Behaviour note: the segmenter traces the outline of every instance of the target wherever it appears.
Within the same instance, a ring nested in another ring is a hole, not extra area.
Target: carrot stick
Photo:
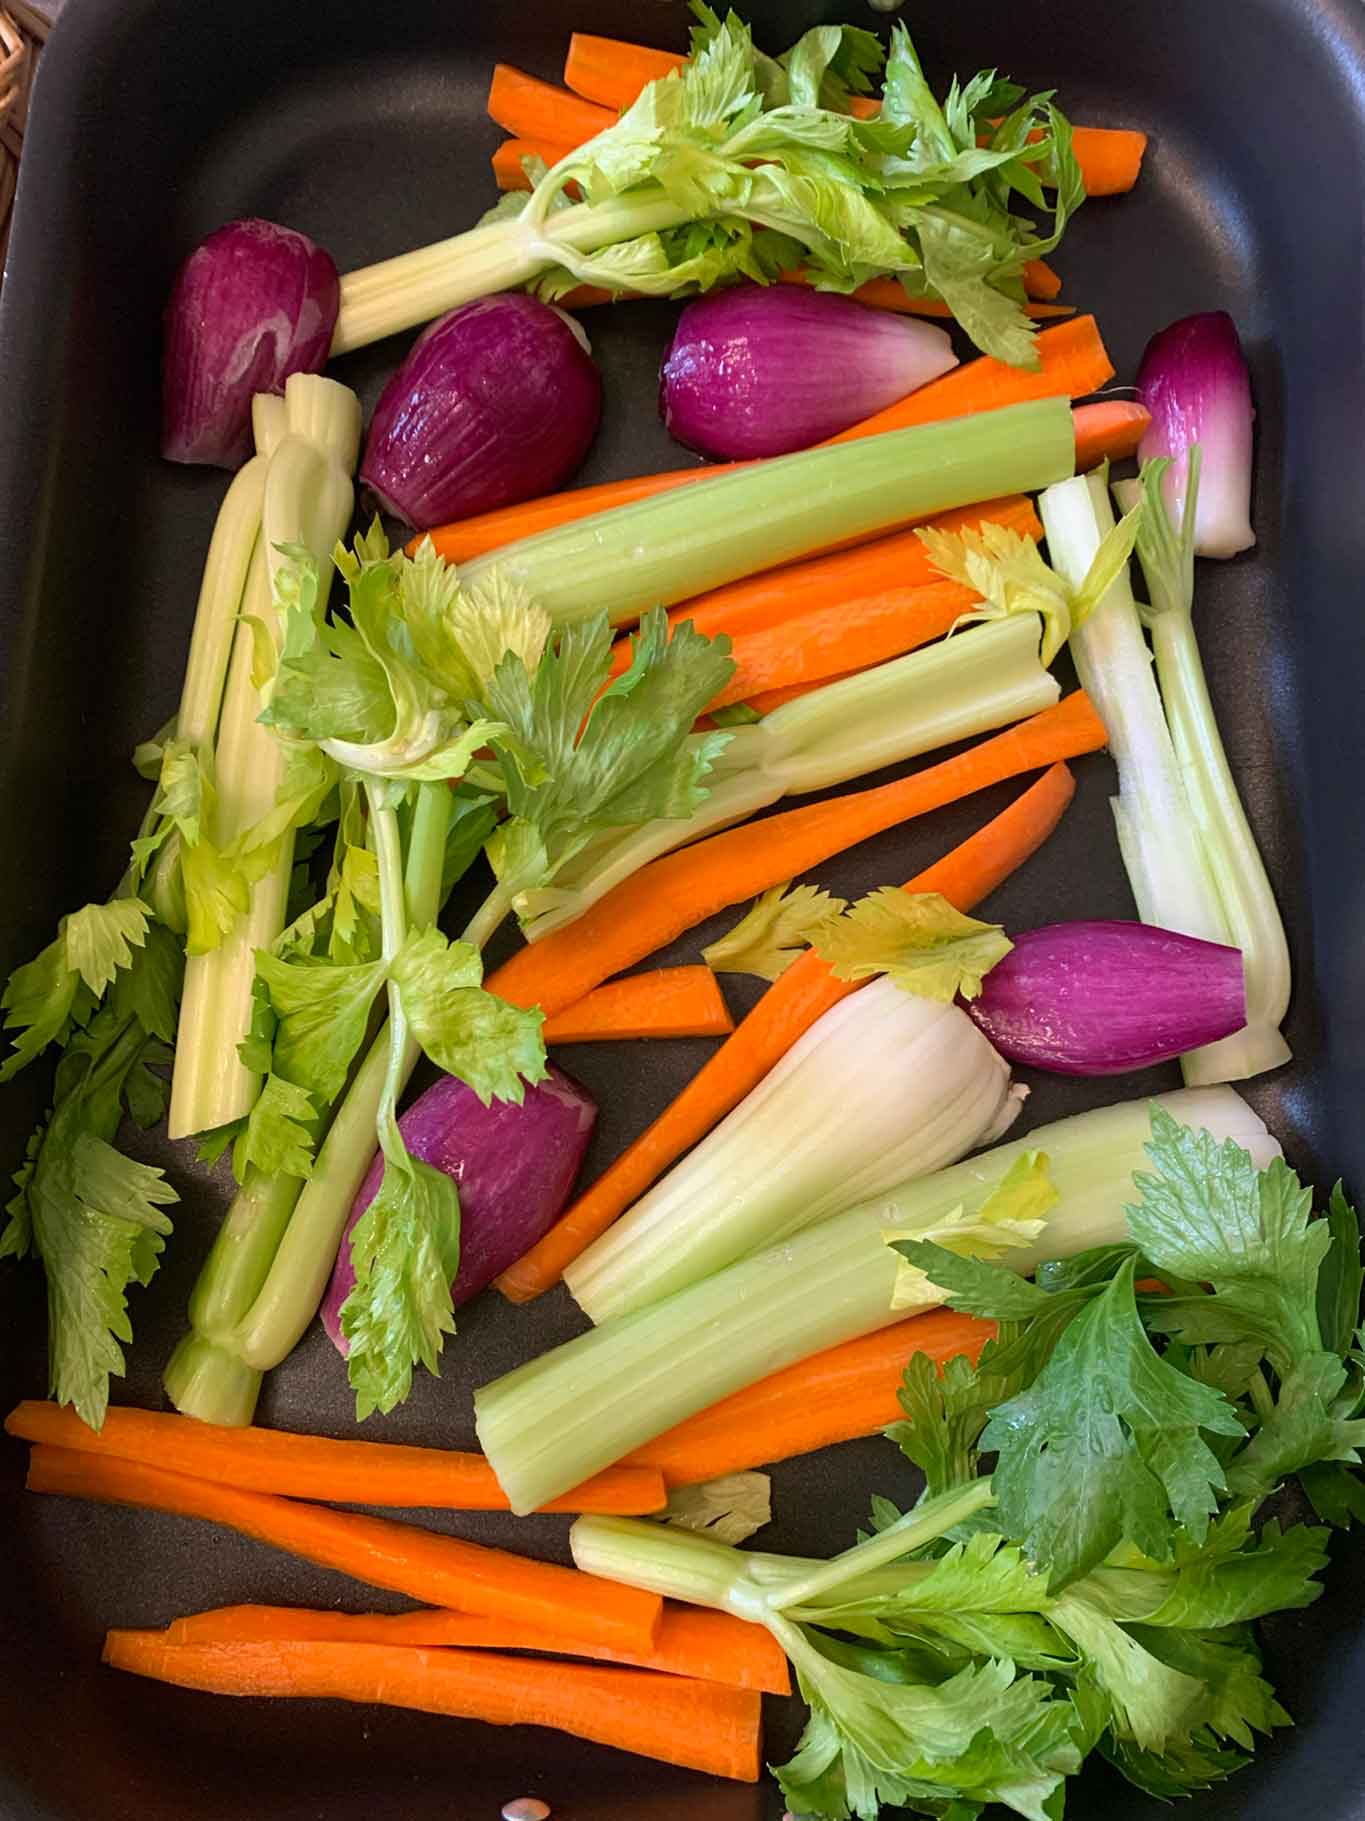
[[[488,989],[519,1006],[540,1005],[550,1018],[598,985],[717,912],[793,878],[879,832],[1009,778],[1105,745],[1105,730],[1084,692],[1077,691],[1052,707],[940,763],[879,787],[833,797],[716,834],[649,863],[603,896],[577,920],[514,954],[487,982]]]
[[[571,148],[546,141],[524,138],[511,138],[502,142],[492,155],[491,164],[497,186],[502,191],[528,190],[531,186],[522,164],[523,158],[539,158],[549,167],[557,163]],[[598,301],[605,301],[611,294],[607,292],[594,293]]]
[[[1151,420],[1147,409],[1136,401],[1114,400],[1099,401],[1076,408],[1073,414],[1076,444],[1076,470],[1080,473],[1106,460],[1115,461],[1134,455]]]
[[[495,66],[487,101],[487,113],[496,123],[514,136],[572,147],[576,147],[616,123],[617,112],[593,104],[501,62]]]
[[[462,1510],[508,1510],[507,1500],[483,1455],[430,1448],[329,1438],[250,1427],[219,1427],[173,1413],[111,1407],[101,1431],[91,1430],[72,1410],[47,1401],[26,1400],[5,1418],[5,1432],[28,1441],[134,1462],[249,1491],[341,1503]],[[642,1516],[660,1510],[666,1501],[662,1481],[646,1473],[638,1477],[613,1468],[546,1509]],[[692,969],[715,985],[709,968]]]
[[[541,1628],[433,1608],[395,1614],[324,1611],[262,1605],[242,1605],[219,1608],[175,1620],[165,1633],[168,1643],[250,1643],[277,1640],[508,1650],[592,1658],[776,1694],[790,1692],[787,1658],[765,1628],[721,1612],[667,1602],[652,1649],[637,1654],[555,1637]]]
[[[689,1485],[725,1474],[774,1463],[839,1442],[876,1434],[901,1417],[897,1396],[906,1362],[918,1351],[940,1364],[960,1353],[975,1361],[995,1325],[945,1308],[926,1312],[810,1357],[724,1399],[634,1451],[626,1460],[659,1468],[671,1486]]]
[[[855,299],[871,307],[887,310],[894,313],[949,320],[954,320],[952,308],[940,298],[910,296],[894,277],[870,279],[852,293]],[[1030,319],[1041,320],[1067,317],[1075,314],[1074,306],[1043,302],[1029,302],[1025,307]],[[815,282],[812,276],[801,268],[780,273],[780,283],[808,285]]]
[[[550,1631],[629,1650],[648,1650],[661,1615],[661,1599],[571,1570],[385,1519],[340,1512],[271,1495],[237,1489],[139,1463],[39,1443],[31,1451],[28,1490],[146,1508],[205,1519],[373,1586],[384,1587],[435,1605],[539,1625]]]
[[[648,83],[681,69],[687,61],[684,55],[659,51],[628,42],[576,32],[571,37],[564,68],[564,82],[575,94],[619,112],[631,106]]]
[[[1148,140],[1146,132],[1126,129],[1110,129],[1080,126],[1073,128],[1072,145],[1088,194],[1093,197],[1121,194],[1133,189],[1138,179]]]
[[[564,1269],[661,1175],[678,1156],[697,1142],[755,1086],[820,1015],[847,994],[850,985],[837,981],[813,950],[792,964],[665,1112],[606,1171],[527,1254],[497,1279],[497,1287],[513,1301],[529,1301],[558,1281]],[[1055,828],[1075,788],[1066,765],[1057,762],[1011,806],[953,852],[908,883],[907,891],[939,892],[963,912],[969,911],[1031,855]],[[1085,697],[1072,696],[1047,714],[1077,714],[1080,704],[1093,716]],[[1037,728],[1042,716],[1024,728]]]
[[[829,682],[841,681],[847,676],[858,674],[858,667],[847,672],[837,673],[829,677],[798,682],[758,693],[747,699],[747,705],[762,717],[789,702],[798,699]]]
[[[656,970],[605,983],[546,1022],[542,1031],[548,1044],[628,1039],[726,1036],[735,1028],[713,973],[707,966],[696,965]]]
[[[761,1697],[758,1693],[680,1677],[662,1677],[637,1670],[552,1662],[453,1650],[431,1650],[392,1645],[287,1641],[228,1644],[174,1644],[157,1631],[110,1631],[102,1657],[108,1665],[166,1683],[227,1695],[326,1698],[396,1707],[500,1725],[539,1725],[655,1759],[745,1781],[757,1781]]]
[[[1115,374],[1093,317],[1085,314],[1041,331],[1035,341],[1041,364],[1036,372],[1009,366],[988,356],[977,357],[830,440],[839,442],[900,427],[944,420],[1046,396],[1082,397],[1103,387]],[[431,537],[438,554],[458,564],[524,537],[721,472],[727,465],[713,464],[572,490],[465,519],[421,535]],[[408,547],[412,553],[422,540],[418,537]]]
[[[1060,277],[1044,260],[1031,260],[1025,265],[1021,274],[1027,294],[1031,297],[1043,300],[1054,300],[1060,293],[1063,284]]]

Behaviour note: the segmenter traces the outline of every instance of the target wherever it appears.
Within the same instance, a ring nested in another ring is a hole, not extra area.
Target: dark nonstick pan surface
[[[458,231],[493,199],[484,95],[497,57],[557,78],[571,28],[683,46],[682,0],[389,0],[71,0],[43,63],[0,318],[0,969],[40,948],[61,912],[109,890],[144,799],[126,756],[174,707],[202,561],[224,477],[157,459],[159,313],[175,264],[199,237],[234,215],[263,214],[311,233],[348,269]],[[1068,298],[1096,311],[1122,380],[1154,329],[1185,312],[1222,306],[1236,315],[1251,359],[1259,419],[1254,553],[1201,573],[1200,627],[1227,745],[1284,906],[1297,968],[1292,1066],[1249,1090],[1299,1169],[1365,1191],[1365,513],[1362,509],[1365,12],[1356,0],[959,1],[907,15],[934,78],[992,63],[1032,86],[1055,85],[1073,119],[1147,128],[1153,141],[1138,193],[1083,209],[1058,259]],[[538,1793],[567,1821],[761,1821],[782,1809],[773,1787],[729,1787],[555,1736],[340,1705],[232,1701],[155,1686],[99,1667],[101,1633],[232,1600],[380,1604],[351,1584],[201,1524],[21,1496],[22,1448],[0,1448],[5,1548],[0,1556],[0,1818],[27,1821],[491,1821],[509,1796]],[[1365,1549],[1337,1541],[1325,1599],[1269,1629],[1269,1670],[1299,1722],[1221,1793],[1197,1799],[1200,1817],[1365,1816]],[[428,1443],[469,1444],[472,1387],[575,1331],[580,1320],[563,1291],[519,1311],[490,1294],[465,1312],[441,1382],[422,1377],[408,1405],[366,1433]],[[1109,819],[1110,761],[1081,761],[1077,801],[1045,852],[991,901],[992,915],[1019,928],[1067,916],[1132,915]],[[595,312],[588,325],[607,381],[606,417],[583,481],[678,464],[653,408],[656,368],[677,308],[638,303]],[[771,1548],[824,1553],[848,1544],[874,1490],[904,1497],[908,1472],[888,1444],[869,1440],[777,1468]],[[230,1184],[154,1138],[145,1142],[183,1197],[165,1266],[133,1308],[137,1339],[121,1400],[158,1405],[160,1372]],[[588,1169],[595,1174],[667,1101],[711,1048],[706,1044],[570,1048],[560,1059],[598,1095],[603,1114]],[[907,876],[1004,806],[1008,788],[870,842],[820,873],[844,895]],[[343,1369],[318,1328],[267,1385],[262,1422],[346,1434],[352,1425]],[[35,1269],[0,1271],[0,1402],[44,1390],[42,1285]],[[816,0],[751,0],[757,39],[775,50],[821,19],[878,16]],[[1034,1080],[1030,1123],[1178,1080],[1163,1070],[1120,1086]],[[1126,1821],[1162,1812],[1102,1770],[1077,1789],[1069,1814]],[[34,1071],[0,1100],[0,1166],[15,1167],[47,1087]],[[404,349],[395,340],[336,364],[369,406]],[[564,1519],[520,1523],[516,1547],[563,1557]],[[431,1516],[478,1539],[510,1541],[511,1519]],[[786,1755],[799,1714],[773,1703],[768,1756]],[[691,958],[719,930],[706,924],[666,959]]]

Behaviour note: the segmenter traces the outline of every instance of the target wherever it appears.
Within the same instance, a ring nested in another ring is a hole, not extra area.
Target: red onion
[[[1081,1076],[1111,1075],[1150,1067],[1242,1030],[1246,1017],[1241,951],[1133,921],[1073,921],[1014,936],[1014,949],[986,975],[980,996],[964,1008],[1006,1059],[1053,1072]]]
[[[546,1080],[526,1089],[522,1105],[496,1100],[485,1106],[473,1090],[452,1076],[442,1076],[398,1121],[410,1154],[449,1175],[458,1185],[461,1204],[460,1263],[451,1294],[456,1307],[472,1298],[533,1245],[556,1219],[570,1193],[596,1120],[596,1106],[584,1088],[552,1064]],[[348,1236],[378,1191],[383,1172],[383,1155],[377,1155],[352,1207],[320,1315],[327,1332],[343,1356],[349,1349],[340,1328],[340,1311],[355,1281]]]
[[[427,328],[382,393],[371,423],[360,477],[382,506],[419,530],[555,490],[581,462],[601,419],[601,381],[582,332],[566,314],[523,294],[502,294],[464,305]]]
[[[1248,371],[1235,324],[1225,311],[1192,315],[1170,325],[1150,340],[1138,370],[1138,393],[1153,419],[1139,447],[1140,461],[1167,455],[1174,460],[1162,486],[1169,514],[1178,528],[1184,508],[1188,449],[1197,441],[1201,451],[1195,518],[1195,554],[1225,559],[1252,546],[1256,540],[1250,521],[1253,410]]]
[[[669,433],[690,449],[721,460],[777,456],[809,447],[895,402],[958,364],[947,333],[923,321],[864,306],[845,296],[784,285],[743,285],[702,296],[684,308],[661,370],[660,408]]]
[[[235,468],[252,453],[251,403],[257,392],[283,394],[286,378],[297,372],[321,372],[326,362],[339,308],[339,278],[332,257],[302,234],[258,218],[233,221],[209,236],[184,262],[176,277],[164,316],[162,453],[168,460]]]

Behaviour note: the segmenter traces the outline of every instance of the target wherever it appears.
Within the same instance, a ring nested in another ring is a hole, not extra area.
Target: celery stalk
[[[1047,485],[1073,473],[1074,435],[1069,400],[1049,398],[812,450],[729,471],[514,543],[465,565],[462,576],[472,586],[498,579],[519,585],[560,624],[606,611],[613,623],[629,621],[656,604],[672,605],[711,588],[846,540],[856,540],[949,508]]]
[[[317,376],[299,374],[288,380],[282,418],[270,407],[256,414],[257,431],[271,448],[262,491],[261,528],[246,580],[241,614],[271,626],[274,572],[285,559],[279,547],[302,543],[325,563],[349,521],[353,500],[350,477],[359,447],[359,402],[347,388]],[[292,831],[284,836],[272,868],[251,887],[249,907],[215,950],[187,957],[168,1125],[173,1139],[229,1123],[248,1113],[260,1083],[238,1060],[237,1045],[250,1026],[255,950],[269,946],[282,929],[293,855]],[[262,701],[253,679],[254,652],[251,626],[239,623],[235,631],[212,766],[218,795],[213,838],[222,851],[275,808],[284,778],[286,757],[280,743],[258,720]],[[195,670],[208,674],[218,661],[219,638]]]
[[[1060,1198],[1036,1247],[1010,1254],[1012,1265],[1026,1273],[1042,1260],[1121,1240],[1133,1173],[1146,1163],[1151,1101],[1143,1099],[1076,1116],[1002,1145],[831,1218],[649,1306],[598,1327],[483,1387],[475,1396],[478,1437],[515,1512],[526,1514],[701,1409],[788,1364],[901,1319],[906,1307],[894,1309],[899,1257],[882,1240],[886,1228],[928,1231],[959,1207],[976,1210],[1018,1157],[1042,1148]],[[1260,1167],[1279,1150],[1260,1120],[1232,1089],[1180,1090],[1158,1098],[1175,1119],[1244,1144]],[[942,1301],[931,1285],[925,1285],[922,1307]]]
[[[565,1272],[567,1289],[597,1325],[642,1307],[911,1177],[928,1174],[1002,1135],[1019,1111],[1021,1091],[1012,1088],[1008,1068],[959,1007],[918,998],[883,978],[846,998],[823,1015],[740,1105]],[[830,1095],[831,1081],[858,1080],[856,1095]]]
[[[775,711],[756,726],[737,728],[709,784],[710,794],[698,812],[686,820],[660,819],[623,832],[607,831],[561,869],[553,887],[517,901],[527,940],[534,942],[576,919],[611,889],[654,858],[748,817],[786,795],[818,791],[1029,716],[1055,704],[1061,690],[1039,661],[1041,622],[1036,614],[1022,613],[963,633],[819,689]]]
[[[1170,738],[1136,604],[1125,571],[1088,619],[1071,633],[1070,645],[1079,678],[1105,724],[1119,776],[1119,797],[1112,802],[1120,848],[1142,921],[1226,945],[1230,934],[1191,811],[1180,764]],[[1115,523],[1102,477],[1092,474],[1047,490],[1039,499],[1052,565],[1074,587],[1079,587],[1103,537]]]

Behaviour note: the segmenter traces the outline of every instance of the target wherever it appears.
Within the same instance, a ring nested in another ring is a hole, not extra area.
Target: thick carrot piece
[[[630,1651],[650,1649],[661,1614],[662,1600],[581,1573],[385,1519],[340,1512],[271,1495],[246,1491],[137,1463],[41,1444],[32,1449],[27,1483],[29,1490],[199,1517],[351,1577],[438,1606],[524,1622]]]
[[[1120,400],[1103,400],[1077,407],[1073,413],[1076,447],[1076,469],[1079,474],[1106,460],[1115,461],[1134,456],[1151,420],[1148,410],[1136,401]]]
[[[1050,708],[948,760],[882,786],[813,803],[717,834],[649,863],[604,896],[573,923],[520,950],[488,979],[488,989],[520,1006],[540,1005],[549,1017],[712,914],[795,877],[877,833],[1011,777],[1104,746],[1106,733],[1088,698],[1078,690]]]
[[[164,1635],[173,1643],[238,1643],[280,1640],[505,1650],[590,1658],[776,1694],[791,1691],[786,1656],[765,1628],[724,1613],[668,1602],[651,1650],[632,1654],[581,1642],[506,1621],[429,1608],[403,1613],[357,1613],[245,1604],[215,1609],[175,1620]]]
[[[727,1036],[735,1027],[712,971],[703,965],[694,965],[652,971],[605,983],[546,1022],[542,1033],[547,1044],[629,1039]]]
[[[499,1725],[538,1725],[663,1761],[742,1781],[757,1781],[761,1697],[757,1692],[635,1670],[393,1645],[288,1641],[177,1645],[157,1631],[111,1631],[105,1642],[104,1661],[110,1666],[178,1686],[235,1696],[337,1699],[402,1708]]]
[[[740,1102],[823,1012],[847,994],[851,985],[836,981],[825,963],[811,951],[791,965],[667,1110],[631,1145],[523,1258],[497,1279],[497,1287],[513,1301],[527,1301],[551,1287],[574,1260],[679,1157]],[[946,857],[906,884],[907,891],[938,891],[964,913],[972,909],[1036,851],[1056,827],[1075,789],[1066,765],[1055,764],[1009,808]],[[1075,695],[1047,713],[1075,712]]]
[[[1062,279],[1044,260],[1036,259],[1026,263],[1021,274],[1027,294],[1032,298],[1048,301],[1055,299],[1062,289]]]
[[[916,1353],[923,1353],[939,1364],[961,1353],[975,1361],[995,1325],[948,1309],[930,1311],[810,1357],[728,1397],[643,1446],[626,1458],[632,1463],[658,1466],[671,1486],[691,1485],[724,1474],[771,1464],[833,1444],[876,1434],[901,1417],[897,1396],[906,1362]]]
[[[1115,373],[1092,315],[1082,315],[1039,332],[1035,344],[1041,362],[1037,372],[1013,367],[985,355],[974,359],[830,440],[840,442],[901,427],[945,420],[1048,396],[1083,397],[1105,386]],[[713,464],[572,490],[437,527],[428,533],[438,553],[451,562],[465,562],[515,541],[604,510],[721,473],[726,464]],[[410,554],[422,542],[420,537],[409,542]]]
[[[487,113],[497,124],[516,137],[575,147],[616,123],[617,112],[593,104],[501,62],[495,66],[487,102]]]
[[[127,1460],[248,1491],[341,1503],[462,1510],[508,1510],[507,1501],[488,1462],[478,1453],[330,1438],[250,1427],[219,1427],[173,1413],[111,1407],[101,1431],[91,1430],[72,1410],[47,1401],[26,1400],[5,1418],[5,1432],[22,1439],[88,1454]],[[646,1515],[659,1511],[667,1500],[659,1477],[613,1469],[547,1508],[560,1512]],[[715,984],[708,968],[692,969]]]
[[[648,83],[681,69],[687,60],[683,54],[665,52],[628,42],[576,32],[571,37],[564,68],[564,82],[575,94],[618,111],[630,107]]]
[[[1110,129],[1080,126],[1073,128],[1073,149],[1089,196],[1121,195],[1133,189],[1138,179],[1148,140],[1146,132],[1128,129]]]
[[[896,591],[914,592],[942,581],[915,529],[907,529],[864,543],[763,572],[694,597],[669,611],[670,631],[687,622],[708,638],[724,632],[736,642],[733,653],[740,662],[739,640],[782,627],[806,615],[828,609],[852,608],[852,603]],[[1030,500],[1019,494],[938,514],[927,523],[944,532],[958,532],[992,522],[1039,541],[1043,528]],[[611,676],[623,674],[631,660],[632,640],[622,637],[613,648]],[[747,690],[734,688],[734,679],[712,706],[746,697]]]
[[[571,148],[545,141],[525,138],[512,138],[502,142],[492,155],[491,164],[497,186],[502,191],[528,190],[531,186],[522,164],[524,158],[539,158],[549,167],[557,163]],[[604,299],[610,294],[601,292]]]

